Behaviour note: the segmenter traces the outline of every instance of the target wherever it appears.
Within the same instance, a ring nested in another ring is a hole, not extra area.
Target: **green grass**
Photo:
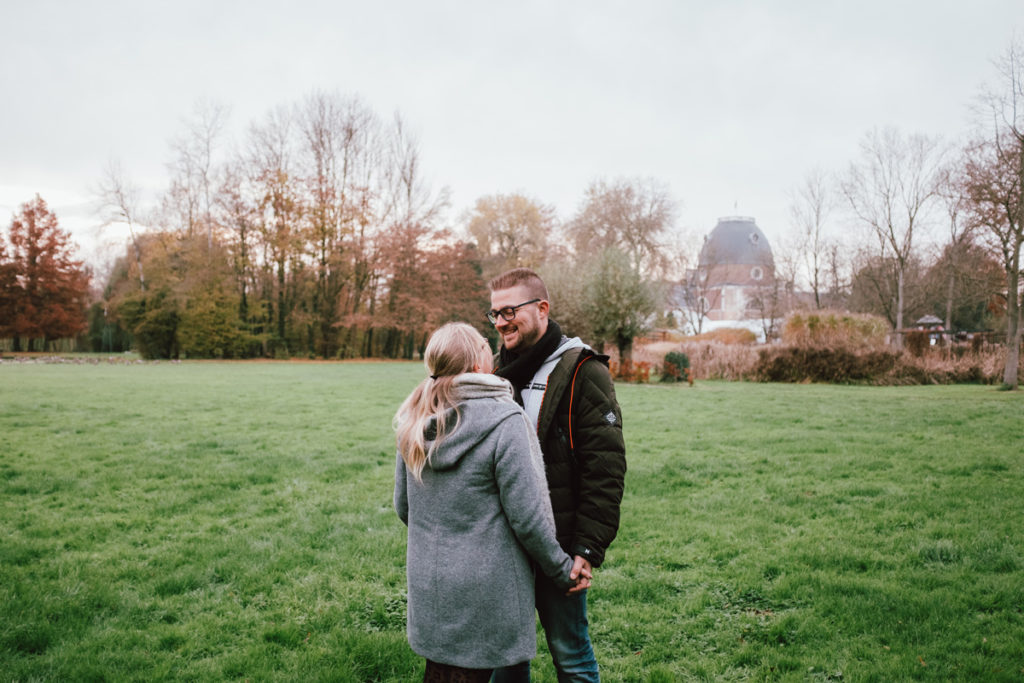
[[[404,637],[404,529],[390,507],[393,464],[391,413],[424,371],[418,363],[164,363],[137,365],[0,365],[0,681],[83,680],[417,681],[422,661],[409,650]],[[695,386],[620,386],[630,464],[620,532],[590,596],[591,627],[604,678],[609,681],[768,680],[787,681],[1022,680],[1024,669],[1024,395],[975,386],[876,388],[707,382]],[[542,642],[533,680],[556,680]]]

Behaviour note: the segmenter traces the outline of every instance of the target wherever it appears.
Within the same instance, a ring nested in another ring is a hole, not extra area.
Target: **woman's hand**
[[[592,579],[592,568],[590,562],[581,556],[574,556],[574,564],[569,577],[576,582],[574,586],[567,591],[566,595],[570,595],[581,592],[590,587]]]

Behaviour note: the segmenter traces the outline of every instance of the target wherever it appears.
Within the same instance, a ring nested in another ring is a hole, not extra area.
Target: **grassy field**
[[[393,454],[390,415],[424,370],[413,363],[171,363],[128,365],[7,365],[0,373],[0,681],[87,680],[413,681],[422,676],[422,662],[409,650],[404,637],[404,528],[391,509]],[[687,386],[620,386],[630,465],[621,531],[590,593],[592,632],[605,681],[778,681],[1023,680],[1024,668],[1024,396],[979,386],[877,388],[708,382]],[[533,680],[556,680],[542,643]]]

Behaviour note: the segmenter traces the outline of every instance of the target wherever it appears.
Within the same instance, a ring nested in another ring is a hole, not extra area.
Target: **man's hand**
[[[570,574],[570,578],[576,581],[576,585],[569,589],[566,595],[570,595],[581,592],[590,587],[592,578],[592,568],[590,562],[581,556],[574,556],[574,564]]]

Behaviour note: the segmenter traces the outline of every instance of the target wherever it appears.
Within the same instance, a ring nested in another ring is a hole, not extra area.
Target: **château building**
[[[762,301],[766,289],[774,283],[774,262],[771,248],[765,235],[751,217],[727,217],[721,219],[705,240],[699,255],[696,286],[702,296],[706,318],[711,321],[738,321],[761,317]]]
[[[775,287],[775,269],[772,250],[764,233],[750,217],[732,216],[719,219],[714,229],[706,236],[698,257],[697,268],[688,272],[680,302],[683,313],[693,332],[704,332],[721,327],[741,327],[751,330],[763,341],[766,329],[773,328],[778,311],[777,291]]]

